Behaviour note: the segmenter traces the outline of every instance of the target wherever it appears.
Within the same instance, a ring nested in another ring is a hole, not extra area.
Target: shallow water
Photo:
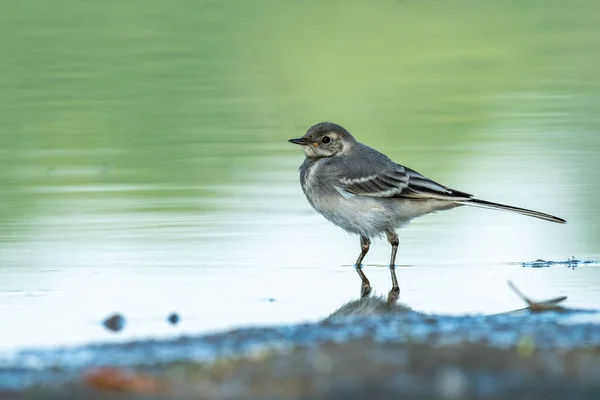
[[[213,200],[222,210],[200,212],[180,211],[123,212],[134,205],[136,197],[148,187],[85,187],[85,197],[70,201],[71,194],[51,193],[67,213],[40,216],[30,222],[33,229],[27,236],[17,236],[3,248],[2,320],[11,321],[11,329],[3,333],[2,347],[51,345],[208,331],[250,324],[268,324],[319,319],[359,293],[359,280],[350,264],[356,256],[358,241],[328,223],[309,208],[298,186],[295,168],[300,156],[270,160],[281,173],[260,172],[255,183],[216,187]],[[398,272],[402,301],[421,311],[440,313],[496,313],[524,306],[506,285],[512,279],[524,292],[537,300],[567,294],[570,307],[597,308],[600,301],[597,285],[600,279],[599,264],[555,265],[544,268],[524,267],[519,261],[541,258],[556,260],[567,259],[575,250],[587,259],[594,256],[594,244],[579,239],[585,226],[585,211],[575,212],[566,205],[563,212],[555,212],[571,221],[565,226],[513,215],[466,208],[425,217],[403,230]],[[365,270],[377,292],[385,294],[390,285],[387,267],[388,245],[379,241],[369,253]],[[128,320],[124,332],[116,336],[99,325],[102,318],[112,312],[122,312]],[[196,188],[163,188],[180,194],[177,205],[203,200]],[[164,321],[171,310],[180,313],[183,322],[174,328]],[[480,187],[479,192],[494,192],[494,188],[468,178],[462,187]],[[550,210],[554,204],[536,196],[541,209]],[[102,201],[93,198],[96,193],[106,198]],[[144,202],[161,201],[145,197]]]
[[[64,0],[61,7],[29,9],[15,3],[0,21],[18,33],[2,39],[0,49],[5,56],[0,76],[1,161],[0,184],[0,319],[11,329],[1,331],[0,349],[8,349],[203,332],[238,326],[320,319],[359,293],[359,280],[351,266],[358,254],[358,239],[345,234],[311,210],[299,188],[297,168],[303,159],[299,149],[285,141],[322,119],[332,119],[348,127],[359,139],[389,154],[392,158],[440,182],[486,199],[551,213],[569,220],[564,226],[510,214],[463,208],[424,217],[400,232],[399,276],[402,301],[421,311],[450,314],[503,312],[523,305],[505,284],[510,279],[534,299],[568,295],[567,306],[600,309],[600,266],[528,268],[521,263],[537,260],[600,260],[600,218],[597,209],[600,187],[598,155],[600,144],[598,45],[597,4],[591,1],[572,6],[529,8],[516,1],[493,5],[465,1],[451,6],[439,1],[343,7],[310,3],[303,8],[264,1],[250,10],[243,2],[203,3],[205,13],[189,13],[154,2],[117,9],[109,2],[83,6]],[[389,290],[388,244],[378,242],[367,256],[365,272],[379,294]],[[111,312],[122,312],[128,320],[125,330],[117,335],[107,332],[99,322]],[[315,27],[314,15],[341,15],[329,20],[326,38]],[[164,321],[170,311],[181,313],[183,323],[172,327]],[[370,19],[349,29],[347,22],[367,14]]]

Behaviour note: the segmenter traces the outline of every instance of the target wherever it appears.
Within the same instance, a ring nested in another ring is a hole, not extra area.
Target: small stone
[[[118,332],[122,330],[124,328],[126,320],[123,316],[117,313],[112,315],[108,317],[103,321],[103,325],[109,330],[113,331],[114,332]]]
[[[180,316],[176,313],[172,313],[167,317],[167,321],[173,325],[176,325],[180,320]]]

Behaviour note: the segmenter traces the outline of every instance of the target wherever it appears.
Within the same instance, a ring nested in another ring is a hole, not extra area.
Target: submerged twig
[[[528,304],[528,307],[516,311],[529,310],[533,312],[554,311],[558,311],[562,312],[568,309],[557,304],[567,299],[567,296],[562,296],[542,301],[535,301],[531,299],[526,296],[516,287],[512,281],[507,281],[509,287],[524,301]]]

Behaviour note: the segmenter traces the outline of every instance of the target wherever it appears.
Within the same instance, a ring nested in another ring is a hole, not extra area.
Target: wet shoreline
[[[600,395],[600,324],[576,322],[578,317],[595,311],[580,311],[464,316],[425,315],[401,306],[386,307],[381,299],[349,302],[320,323],[289,325],[266,328],[245,328],[210,335],[184,336],[170,340],[143,340],[117,344],[98,344],[74,348],[23,351],[0,363],[0,388],[8,398],[59,398],[76,393],[92,398],[117,393],[124,398],[138,395],[136,387],[116,388],[101,382],[91,383],[86,377],[101,367],[133,374],[134,380],[147,375],[155,388],[148,394],[162,398],[328,398],[332,397],[357,398],[369,395],[405,395],[415,398],[492,398],[527,392],[530,398],[594,398],[590,394]]]

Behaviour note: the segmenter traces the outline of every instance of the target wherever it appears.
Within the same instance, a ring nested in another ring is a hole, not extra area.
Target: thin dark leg
[[[395,271],[395,263],[396,257],[399,241],[397,235],[392,231],[386,232],[387,238],[392,247],[391,258],[389,267],[391,275],[392,283],[392,288],[388,295],[388,304],[396,303],[399,297],[399,287]]]
[[[362,282],[361,287],[361,298],[366,297],[371,293],[371,288],[370,283],[366,276],[362,270],[362,262],[369,250],[370,245],[370,241],[367,237],[361,236],[360,239],[361,249],[361,253],[356,261],[355,268]]]

